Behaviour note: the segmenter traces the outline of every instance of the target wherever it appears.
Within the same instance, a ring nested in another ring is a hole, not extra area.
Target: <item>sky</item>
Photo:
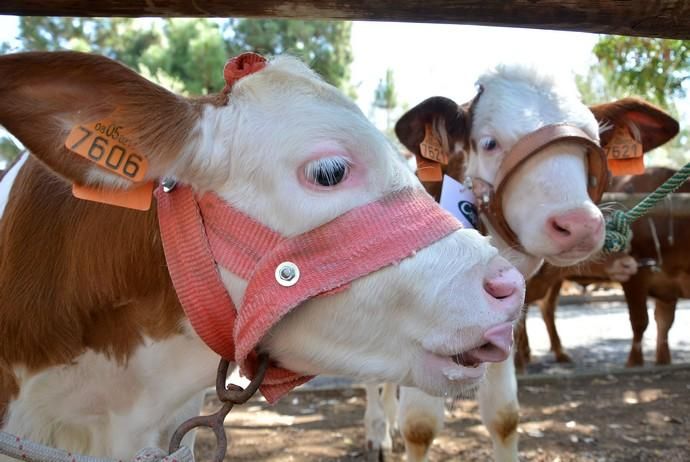
[[[434,93],[454,98],[469,99],[474,91],[474,82],[482,70],[495,63],[509,61],[530,61],[538,58],[541,66],[548,67],[570,79],[573,71],[585,72],[592,59],[590,52],[597,36],[591,34],[488,27],[398,23],[354,22],[352,32],[352,44],[354,60],[351,67],[353,85],[357,88],[358,102],[365,112],[369,111],[376,86],[380,78],[384,77],[387,68],[393,69],[396,86],[400,102],[413,105]],[[17,34],[17,17],[0,16],[0,41],[12,40]]]
[[[352,42],[354,61],[351,67],[353,85],[357,86],[358,102],[362,108],[370,108],[376,86],[385,75],[387,67],[393,69],[396,88],[400,102],[411,106],[430,96],[442,95],[463,103],[471,98],[475,91],[474,83],[484,70],[499,63],[512,63],[519,62],[535,64],[567,79],[573,79],[574,73],[584,74],[595,59],[591,51],[598,37],[593,34],[510,28],[429,24],[354,22],[352,32]]]
[[[387,68],[393,69],[399,105],[411,107],[429,96],[442,95],[463,103],[471,98],[475,91],[474,83],[484,70],[499,63],[523,63],[534,64],[565,79],[573,80],[575,74],[585,74],[589,66],[597,61],[591,51],[597,40],[597,34],[512,28],[429,24],[365,22],[353,22],[352,45],[354,60],[351,66],[352,81],[357,93],[357,101],[365,114],[375,118],[379,127],[381,113],[374,113],[371,108],[375,89],[380,79],[384,78]],[[0,41],[12,40],[17,34],[17,17],[0,16]],[[690,120],[690,104],[687,99],[680,107],[683,119]]]

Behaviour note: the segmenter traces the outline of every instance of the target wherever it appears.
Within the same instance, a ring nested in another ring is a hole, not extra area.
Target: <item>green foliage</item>
[[[255,51],[268,55],[291,54],[299,57],[311,66],[329,82],[342,89],[349,90],[349,67],[352,61],[350,41],[351,24],[347,22],[270,19],[232,19],[222,22],[206,19],[161,19],[21,17],[19,28],[19,37],[22,50],[51,50],[66,49],[96,52],[120,61],[142,73],[144,68],[149,76],[167,81],[182,82],[187,94],[204,94],[221,90],[223,86],[222,69],[228,58],[243,51]],[[0,44],[0,50],[7,52],[8,44]]]
[[[228,41],[230,50],[235,54],[242,51],[254,51],[268,55],[289,54],[297,56],[315,70],[328,82],[341,89],[349,91],[349,67],[353,58],[350,44],[351,30],[351,23],[347,22],[274,19],[252,20],[229,20],[225,29],[230,33]]]
[[[386,117],[386,127],[384,131],[387,135],[393,139],[396,138],[392,130],[391,118],[392,112],[396,109],[398,105],[394,79],[393,70],[389,68],[386,71],[385,79],[380,80],[375,91],[373,104],[374,108],[384,109]]]
[[[601,66],[609,70],[608,77],[614,87],[630,90],[639,95],[664,106],[675,98],[681,98],[685,96],[683,82],[690,78],[690,40],[672,40],[617,36],[604,36],[598,41],[593,50],[599,61]]]
[[[349,86],[349,67],[353,59],[350,42],[351,22],[318,21],[231,19],[224,22],[206,19],[164,19],[21,17],[19,25],[20,50],[38,50],[49,51],[66,49],[99,53],[122,62],[152,80],[179,93],[197,95],[220,91],[224,87],[223,68],[228,58],[244,51],[255,51],[267,55],[291,54],[299,57],[323,76],[326,81],[344,90],[354,97],[354,92]],[[1,43],[0,53],[10,52],[10,44]]]
[[[10,138],[4,137],[0,137],[0,159],[4,159],[9,163],[13,162],[18,156],[21,150]]]
[[[613,100],[629,96],[639,96],[662,107],[677,118],[683,116],[678,109],[678,102],[687,96],[684,86],[690,78],[690,41],[657,39],[616,36],[601,36],[593,50],[599,62],[591,67],[586,75],[577,77],[577,84],[585,102],[591,104]],[[644,157],[647,164],[666,165],[678,168],[690,161],[690,130],[681,120],[681,132],[670,142]]]
[[[397,105],[397,95],[395,90],[395,86],[393,74],[393,70],[389,68],[386,72],[385,80],[380,80],[375,93],[374,105],[377,107],[389,110],[394,109]]]

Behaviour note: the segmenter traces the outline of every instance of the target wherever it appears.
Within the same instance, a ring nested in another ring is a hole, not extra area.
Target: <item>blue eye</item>
[[[305,168],[305,175],[306,179],[316,185],[327,187],[331,187],[336,185],[344,180],[349,172],[350,165],[347,160],[340,157],[330,157],[321,159],[311,162]]]

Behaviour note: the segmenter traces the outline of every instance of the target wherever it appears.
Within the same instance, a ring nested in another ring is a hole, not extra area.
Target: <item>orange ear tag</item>
[[[92,123],[74,126],[65,141],[65,147],[71,151],[95,163],[101,167],[111,172],[134,182],[139,182],[143,180],[148,167],[148,161],[144,156],[138,153],[136,149],[132,148],[126,134],[126,129],[110,120],[106,119]]]
[[[604,148],[607,158],[608,168],[614,176],[626,175],[630,174],[637,175],[644,173],[643,149],[642,144],[633,138],[627,128],[618,126],[615,130],[611,140]]]
[[[443,148],[439,140],[434,135],[430,124],[426,124],[425,129],[425,136],[423,140],[420,144],[420,151],[421,155],[416,155],[417,171],[418,178],[423,182],[442,182],[443,176],[441,165],[448,165],[448,154]]]
[[[430,161],[419,155],[416,155],[416,159],[417,169],[416,173],[420,181],[425,182],[441,182],[443,177],[441,166],[438,162]]]
[[[442,165],[448,165],[448,153],[443,148],[439,140],[435,137],[430,124],[426,124],[425,129],[425,137],[420,144],[420,150],[421,156],[427,159],[438,163]]]
[[[104,189],[96,187],[72,184],[72,193],[74,197],[85,200],[123,207],[137,210],[146,211],[150,209],[154,184],[153,182],[148,182],[129,189]]]
[[[148,166],[148,160],[133,148],[127,137],[126,129],[110,119],[106,119],[87,124],[82,124],[74,126],[65,141],[65,147],[71,151],[85,158],[110,172],[137,183],[144,179]],[[152,200],[153,182],[148,182],[128,189],[106,189],[99,187],[73,184],[72,191],[73,195],[80,199],[144,211],[149,210]]]

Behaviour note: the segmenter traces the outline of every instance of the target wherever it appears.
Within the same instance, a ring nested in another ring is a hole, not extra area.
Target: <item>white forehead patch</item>
[[[503,142],[505,147],[512,144],[520,137],[545,125],[563,123],[572,124],[584,130],[591,136],[598,140],[598,125],[591,112],[582,102],[573,79],[566,79],[541,71],[535,66],[519,64],[502,64],[484,73],[478,80],[483,92],[476,107],[473,129],[493,131]],[[479,136],[483,134],[472,133]]]

